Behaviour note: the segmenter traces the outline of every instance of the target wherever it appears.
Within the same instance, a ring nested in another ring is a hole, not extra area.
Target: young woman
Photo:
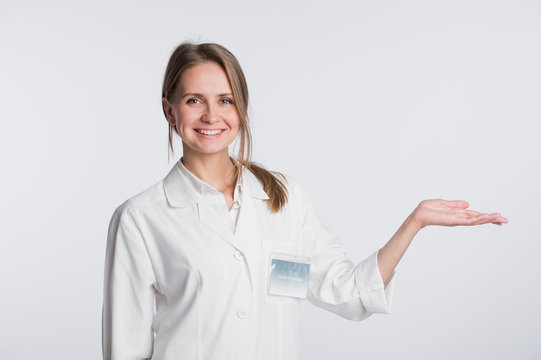
[[[164,179],[147,190],[129,199],[116,209],[110,223],[106,254],[103,313],[103,358],[116,360],[139,359],[167,360],[180,359],[211,359],[258,360],[297,359],[297,340],[299,301],[304,298],[316,305],[351,320],[361,320],[373,313],[389,313],[392,295],[394,269],[419,229],[431,225],[475,225],[491,223],[500,225],[508,221],[497,213],[487,214],[469,210],[466,201],[425,200],[418,205],[387,244],[356,266],[346,257],[342,246],[321,224],[313,204],[299,185],[293,179],[267,170],[250,162],[251,138],[247,115],[248,93],[245,77],[235,57],[222,46],[215,44],[181,44],[172,54],[164,78],[162,96],[164,114],[169,124],[169,143],[172,151],[173,132],[182,138],[183,155]],[[235,159],[229,155],[229,146],[238,136],[241,146]]]

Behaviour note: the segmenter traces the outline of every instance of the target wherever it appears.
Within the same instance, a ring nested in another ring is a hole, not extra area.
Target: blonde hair
[[[226,74],[233,92],[234,101],[239,117],[240,122],[239,126],[240,140],[239,148],[236,160],[236,174],[238,179],[242,178],[242,166],[251,171],[261,182],[265,191],[269,197],[268,204],[270,211],[274,213],[279,211],[287,203],[288,197],[285,185],[285,178],[282,174],[268,171],[261,166],[251,162],[252,140],[248,117],[248,88],[244,74],[235,56],[224,47],[214,43],[195,44],[191,43],[182,43],[173,52],[169,60],[164,77],[162,91],[162,97],[172,103],[177,86],[184,71],[195,65],[208,62],[214,62],[221,66]],[[170,153],[174,153],[173,144],[173,132],[179,133],[174,125],[169,124],[169,131],[168,140]],[[163,110],[167,119],[165,106],[162,101]]]

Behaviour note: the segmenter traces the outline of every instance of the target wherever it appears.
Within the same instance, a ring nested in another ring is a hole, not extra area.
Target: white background
[[[185,40],[218,42],[231,50],[243,65],[251,92],[251,114],[255,144],[254,159],[269,168],[289,174],[302,183],[317,204],[323,221],[344,243],[353,261],[358,262],[383,245],[422,198],[466,199],[478,211],[499,211],[510,220],[509,225],[423,229],[399,266],[392,315],[375,315],[363,323],[350,322],[305,303],[302,309],[301,355],[303,359],[541,359],[540,215],[541,55],[541,3],[537,1],[295,1],[167,1],[1,1],[0,6],[0,152],[1,156],[0,357],[7,359],[101,359],[101,316],[104,256],[108,223],[115,206],[163,178],[181,153],[178,141],[176,156],[167,162],[167,125],[160,106],[161,81],[168,57],[175,46]]]

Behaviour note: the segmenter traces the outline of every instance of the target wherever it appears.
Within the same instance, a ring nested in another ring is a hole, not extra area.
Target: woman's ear
[[[162,100],[162,105],[166,118],[168,122],[171,126],[176,127],[176,121],[173,112],[173,108],[172,106],[167,99],[168,98],[163,97]]]

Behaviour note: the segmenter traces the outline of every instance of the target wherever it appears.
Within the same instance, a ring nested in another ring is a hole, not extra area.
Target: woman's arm
[[[152,325],[154,314],[154,287],[157,282],[142,234],[135,220],[135,214],[125,203],[116,209],[109,226],[107,242],[104,278],[104,288],[102,312],[102,346],[103,360],[130,359],[151,359],[153,350],[153,332]]]
[[[379,252],[377,257],[379,270],[385,284],[400,260],[419,230],[428,225],[437,225],[450,226],[465,225],[469,226],[490,223],[501,225],[509,221],[498,213],[487,214],[467,209],[469,205],[466,201],[459,200],[451,201],[437,199],[422,201],[412,213],[408,217],[393,236]]]

